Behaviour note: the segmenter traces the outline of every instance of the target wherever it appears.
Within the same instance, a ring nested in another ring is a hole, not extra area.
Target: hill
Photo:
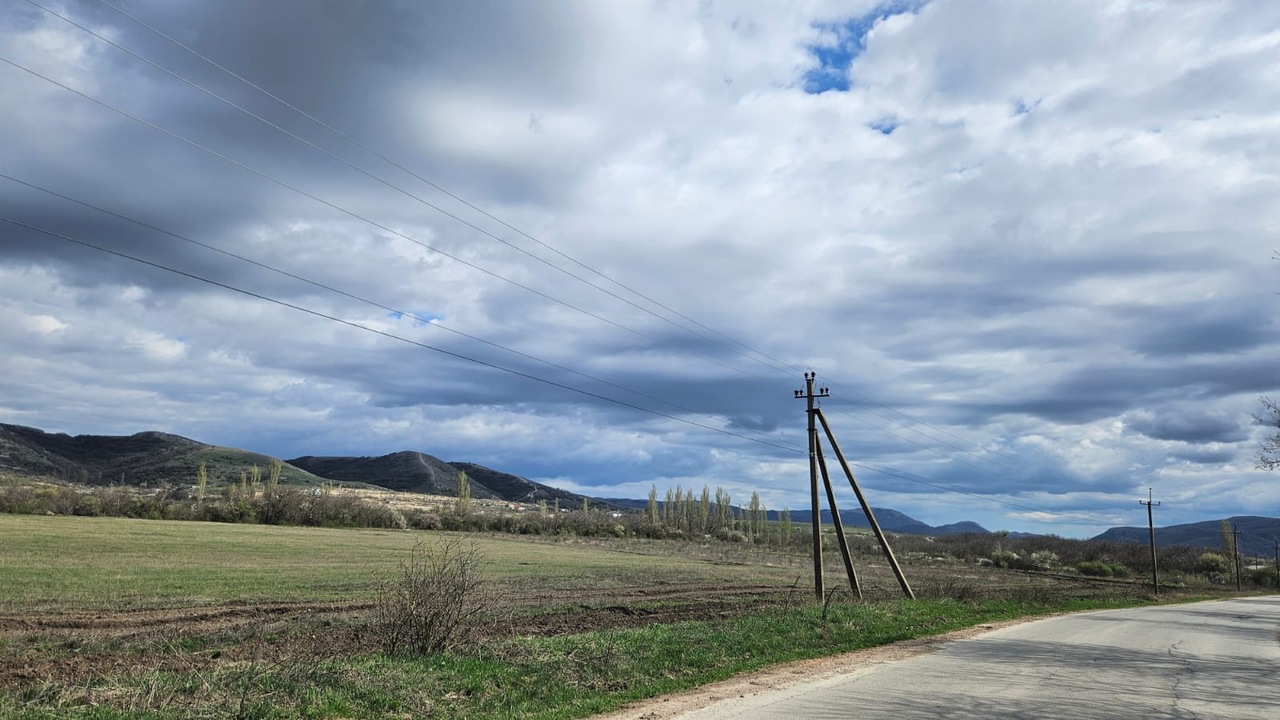
[[[450,496],[456,495],[458,474],[463,471],[467,474],[473,498],[525,503],[558,502],[568,508],[579,508],[584,496],[555,488],[521,477],[468,462],[445,462],[429,454],[413,451],[402,451],[375,457],[323,457],[307,456],[291,459],[289,463],[321,477],[336,480],[369,484],[397,491]],[[593,506],[601,505],[601,501],[593,501]]]
[[[1238,516],[1225,519],[1230,524],[1235,523],[1241,532],[1239,539],[1239,549],[1246,554],[1269,555],[1274,552],[1275,543],[1280,540],[1280,518],[1253,516]],[[1213,520],[1155,528],[1157,545],[1182,545],[1220,550],[1222,546],[1221,520]],[[1121,542],[1148,543],[1148,527],[1113,527],[1091,539]]]
[[[324,478],[347,482],[359,482],[401,492],[411,492],[434,495],[456,496],[459,469],[428,454],[411,451],[403,451],[377,457],[307,456],[291,459],[288,463]],[[471,497],[485,499],[504,499],[478,483],[471,482]]]
[[[255,464],[264,473],[275,458],[257,453],[206,444],[180,436],[154,431],[142,432],[127,436],[69,435],[18,425],[0,424],[0,472],[20,477],[45,478],[95,485],[121,484],[141,486],[156,486],[164,484],[194,484],[200,463],[205,463],[210,487],[238,481],[241,472],[248,472]],[[302,469],[285,464],[280,482],[294,484],[319,484],[324,480]]]

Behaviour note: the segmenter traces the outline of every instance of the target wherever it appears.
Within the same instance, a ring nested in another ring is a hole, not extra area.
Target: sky
[[[644,497],[650,489],[723,487],[739,500],[757,490],[770,508],[809,506],[804,372],[816,372],[824,414],[872,502],[935,524],[973,519],[987,527],[1079,537],[1147,521],[1140,502],[1152,488],[1158,525],[1245,515],[1280,515],[1280,484],[1253,464],[1267,427],[1256,420],[1259,396],[1280,395],[1276,314],[1280,299],[1280,4],[1244,2],[934,0],[930,2],[498,1],[10,0],[0,14],[0,422],[75,434],[127,434],[154,429],[278,456],[377,455],[406,449],[476,463],[597,497]],[[856,506],[832,459],[841,506]]]

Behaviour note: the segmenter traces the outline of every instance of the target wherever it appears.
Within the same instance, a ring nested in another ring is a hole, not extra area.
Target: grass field
[[[323,601],[368,599],[375,581],[391,575],[414,542],[447,538],[447,533],[289,527],[106,518],[0,515],[0,611],[197,605],[231,601]],[[559,591],[671,584],[794,583],[796,572],[779,567],[727,565],[680,557],[610,551],[599,543],[533,542],[519,539],[458,535],[467,542],[474,542],[487,562],[487,572],[494,582],[520,592]]]
[[[1140,586],[1085,583],[965,567],[907,567],[922,601],[837,602],[826,609],[812,602],[807,558],[719,542],[502,538],[422,532],[307,528],[95,518],[0,515],[0,718],[129,718],[576,717],[785,660],[814,657],[1026,614],[1149,602]],[[392,575],[415,542],[440,542],[453,536],[476,544],[491,584],[504,591],[507,615],[487,625],[475,645],[424,660],[384,656],[367,631],[376,582]],[[859,559],[865,585],[882,599],[897,591],[886,570]],[[840,588],[842,580],[832,573],[827,587]]]

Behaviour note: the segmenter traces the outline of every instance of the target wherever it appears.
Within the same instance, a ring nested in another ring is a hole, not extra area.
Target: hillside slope
[[[255,464],[264,475],[274,459],[267,455],[205,444],[181,436],[151,431],[127,436],[69,435],[18,425],[0,424],[0,471],[20,477],[42,477],[94,485],[121,484],[144,486],[195,484],[198,465],[205,462],[210,487],[238,481],[241,472],[249,472]],[[280,482],[294,484],[319,484],[324,480],[296,467],[284,465]]]
[[[457,494],[458,468],[435,457],[421,452],[402,451],[377,457],[307,456],[291,459],[289,463],[322,477],[336,480],[365,483],[397,491],[452,496]],[[487,499],[506,499],[473,480],[471,484],[471,497]]]
[[[481,485],[499,497],[509,501],[527,503],[546,502],[550,504],[558,500],[563,508],[572,509],[579,509],[584,496],[549,486],[518,476],[506,473],[472,463],[454,461],[451,465],[467,473],[474,486]],[[592,508],[610,504],[590,498]]]

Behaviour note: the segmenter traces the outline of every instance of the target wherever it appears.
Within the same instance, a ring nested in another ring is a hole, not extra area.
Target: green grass
[[[375,581],[392,573],[415,541],[441,539],[444,533],[315,528],[100,518],[0,515],[0,610],[187,605],[230,601],[325,601],[369,598]],[[486,572],[500,585],[519,591],[560,591],[586,587],[600,589],[644,583],[793,582],[796,573],[782,568],[727,566],[683,558],[613,552],[603,547],[563,543],[553,544],[461,534],[464,542],[475,542],[486,561]]]
[[[713,622],[680,623],[549,638],[522,638],[468,652],[418,659],[368,655],[301,666],[292,663],[231,668],[210,674],[158,672],[98,678],[80,686],[49,685],[23,695],[0,695],[0,715],[25,720],[40,718],[182,718],[196,716],[235,716],[243,699],[246,718],[395,718],[428,716],[442,718],[576,718],[611,710],[627,702],[684,689],[781,662],[823,656],[1005,619],[1064,610],[1134,605],[1137,601],[1074,601],[1065,606],[1003,600],[967,604],[947,599],[833,606],[824,622],[821,608],[810,607]],[[107,697],[126,711],[118,714],[90,705]]]

